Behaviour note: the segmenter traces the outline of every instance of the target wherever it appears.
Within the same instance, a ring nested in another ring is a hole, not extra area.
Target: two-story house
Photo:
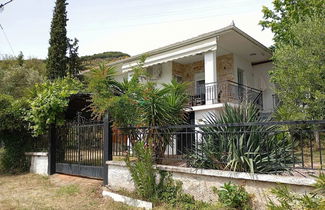
[[[246,100],[257,105],[263,114],[273,112],[273,84],[270,83],[268,71],[272,69],[271,52],[269,49],[235,26],[230,24],[230,26],[179,42],[147,52],[142,53],[148,55],[145,64],[152,79],[158,84],[170,82],[173,78],[183,82],[190,82],[189,92],[190,94],[190,107],[188,110],[192,111],[192,123],[199,124],[204,120],[204,116],[209,112],[213,112],[217,113],[224,108],[225,103],[236,105]],[[133,75],[132,68],[137,65],[141,54],[118,61],[111,64],[117,67],[118,74],[116,79],[120,81],[125,78],[129,78]]]

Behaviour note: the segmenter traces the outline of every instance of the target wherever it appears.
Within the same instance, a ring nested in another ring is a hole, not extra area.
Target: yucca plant
[[[196,149],[190,156],[190,165],[197,167],[219,169],[223,170],[226,169],[236,171],[241,171],[253,173],[272,173],[281,172],[287,169],[289,164],[293,161],[291,154],[292,150],[292,146],[287,135],[283,133],[277,133],[277,126],[273,126],[259,125],[258,122],[262,122],[266,121],[259,116],[259,112],[257,108],[251,104],[247,104],[234,107],[226,104],[224,111],[219,115],[211,113],[206,117],[206,122],[212,126],[202,127],[202,140]],[[258,124],[239,126],[230,125],[236,123],[250,123],[253,122]]]

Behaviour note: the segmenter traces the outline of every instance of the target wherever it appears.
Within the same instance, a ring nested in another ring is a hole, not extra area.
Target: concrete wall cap
[[[294,185],[298,185],[309,186],[317,182],[312,178],[307,178],[292,176],[273,175],[269,174],[255,174],[243,172],[226,171],[209,169],[202,169],[182,167],[165,165],[157,165],[156,168],[167,171],[172,172],[182,173],[189,174],[202,175],[215,177],[219,177],[237,179],[257,181],[266,182],[278,183]],[[107,161],[106,164],[115,166],[119,166],[124,167],[126,166],[125,162],[119,161]]]
[[[48,152],[25,152],[25,155],[30,156],[48,156]]]

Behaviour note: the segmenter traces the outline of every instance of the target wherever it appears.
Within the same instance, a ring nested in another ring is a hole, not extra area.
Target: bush
[[[273,210],[285,210],[306,209],[324,209],[325,207],[325,202],[324,197],[322,201],[321,197],[316,194],[313,193],[305,194],[302,196],[300,196],[291,192],[290,191],[286,185],[280,185],[270,190],[272,191],[270,192],[276,197],[277,203],[272,201],[270,198],[269,201],[267,205],[268,209]]]
[[[25,152],[29,149],[29,145],[27,140],[20,136],[17,137],[13,135],[9,135],[7,136],[1,136],[6,139],[4,141],[5,147],[0,150],[2,150],[0,156],[0,172],[2,173],[6,173],[15,174],[22,173],[28,171],[30,164],[27,157],[25,156]]]
[[[31,97],[28,101],[30,108],[26,114],[25,120],[30,121],[30,127],[36,137],[43,134],[47,131],[50,124],[62,125],[64,122],[64,112],[68,106],[69,98],[72,94],[76,94],[80,92],[82,88],[81,81],[67,77],[62,79],[58,79],[54,81],[48,81],[41,84],[37,84],[34,89]]]
[[[157,172],[153,167],[154,162],[153,162],[151,149],[145,146],[144,142],[139,142],[134,145],[134,151],[138,160],[134,163],[131,163],[129,156],[127,156],[126,161],[127,167],[128,167],[131,174],[132,179],[134,182],[137,194],[146,199],[152,200],[157,198],[156,172]]]
[[[189,165],[200,168],[208,168],[224,170],[229,169],[235,171],[242,171],[254,173],[275,173],[283,171],[287,169],[289,164],[293,162],[291,155],[292,145],[286,135],[274,133],[278,129],[274,126],[255,125],[247,126],[232,126],[228,124],[237,123],[262,122],[266,121],[261,118],[258,110],[252,105],[242,105],[239,107],[233,107],[227,104],[224,110],[219,117],[215,114],[211,114],[206,118],[207,124],[219,126],[209,126],[200,128],[207,135],[202,135],[202,140],[194,152],[189,153]]]
[[[152,149],[146,145],[142,142],[137,142],[134,147],[135,155],[137,159],[135,162],[131,162],[129,157],[126,158],[126,163],[130,171],[132,179],[134,182],[137,194],[141,196],[144,199],[157,203],[166,203],[169,205],[183,209],[201,209],[210,206],[207,203],[199,201],[195,201],[193,196],[183,193],[182,188],[182,183],[178,181],[174,181],[171,174],[167,172],[163,171],[156,170],[154,167],[154,161]],[[160,177],[157,183],[157,173],[159,173]]]
[[[315,176],[317,182],[312,186],[316,189],[311,193],[305,194],[301,196],[291,192],[286,185],[280,185],[272,189],[271,188],[271,193],[276,196],[277,203],[273,202],[270,198],[267,205],[270,210],[283,210],[306,209],[314,209],[316,210],[321,209],[325,209],[325,174],[321,173],[319,176]]]
[[[250,204],[250,197],[243,186],[239,186],[231,183],[232,182],[228,182],[223,185],[220,189],[214,188],[213,189],[216,194],[217,192],[218,197],[218,201],[225,207],[246,210],[251,209]]]
[[[30,147],[29,142],[33,140],[29,131],[28,133],[27,126],[27,122],[23,120],[23,114],[27,106],[24,100],[14,100],[13,97],[6,95],[0,95],[0,145],[2,144],[5,146],[2,148],[0,162],[2,173],[17,173],[24,172],[28,170],[29,164],[24,154],[28,149]]]

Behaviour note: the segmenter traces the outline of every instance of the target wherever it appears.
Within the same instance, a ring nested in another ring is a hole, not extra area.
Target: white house
[[[157,84],[168,83],[174,78],[180,81],[186,81],[192,84],[189,90],[191,94],[191,101],[190,108],[193,112],[192,123],[199,124],[204,119],[204,115],[209,112],[218,112],[224,108],[226,102],[232,104],[237,104],[244,100],[247,100],[258,105],[262,113],[269,113],[273,111],[273,86],[269,80],[268,71],[272,69],[271,52],[269,49],[235,26],[231,25],[224,28],[204,34],[179,42],[144,53],[148,56],[145,62],[145,66]],[[123,59],[110,64],[116,66],[118,71],[117,81],[132,76],[132,69],[137,63],[142,54]]]

